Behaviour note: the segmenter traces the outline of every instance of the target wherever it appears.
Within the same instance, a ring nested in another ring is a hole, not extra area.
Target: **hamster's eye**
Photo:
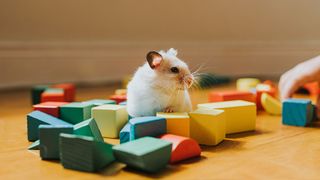
[[[177,67],[173,67],[170,69],[172,73],[179,73],[179,69]]]

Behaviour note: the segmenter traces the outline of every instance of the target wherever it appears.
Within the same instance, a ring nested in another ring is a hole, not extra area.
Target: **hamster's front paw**
[[[174,112],[172,107],[166,107],[164,110],[165,113],[173,113]]]

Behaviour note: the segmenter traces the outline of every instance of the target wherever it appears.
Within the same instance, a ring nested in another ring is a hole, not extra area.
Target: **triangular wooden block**
[[[89,118],[91,119],[86,120],[75,125],[74,126],[74,134],[79,135],[86,136],[88,136],[95,137],[93,138],[97,141],[104,142],[104,140],[98,127],[95,120],[93,118]]]

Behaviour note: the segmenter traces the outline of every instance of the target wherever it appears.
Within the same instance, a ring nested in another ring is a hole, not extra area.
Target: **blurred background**
[[[145,53],[152,50],[168,49],[172,47],[178,49],[180,57],[186,61],[193,71],[202,65],[202,71],[235,77],[248,76],[263,77],[277,79],[279,75],[298,63],[320,54],[320,1],[316,0],[207,0],[200,1],[192,0],[163,0],[159,1],[147,0],[56,0],[52,1],[44,0],[1,0],[0,5],[0,89],[25,87],[36,84],[65,82],[88,83],[105,83],[119,81],[125,76],[134,72],[138,66],[145,62]]]

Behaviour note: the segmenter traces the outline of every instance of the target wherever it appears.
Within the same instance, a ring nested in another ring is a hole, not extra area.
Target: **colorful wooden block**
[[[282,105],[280,101],[266,93],[262,93],[261,98],[261,103],[266,112],[267,112],[272,115],[281,115],[282,111]]]
[[[55,102],[66,102],[66,97],[63,89],[53,88],[48,88],[48,89],[44,91],[41,95],[41,102],[46,102],[50,101]]]
[[[128,122],[121,130],[119,136],[120,142],[121,144],[126,142],[130,141],[130,125]]]
[[[93,172],[100,171],[115,160],[112,150],[112,145],[102,142],[95,141],[93,137],[76,135],[68,134],[60,134],[60,156],[61,162],[64,168],[76,170],[89,172]]]
[[[238,133],[247,131],[251,131],[255,130],[256,120],[256,104],[249,102],[240,100],[236,100],[234,101],[229,101],[213,103],[200,104],[199,103],[198,108],[207,108],[212,109],[223,110],[225,111],[226,121],[226,132],[227,134]]]
[[[31,92],[32,103],[33,105],[35,104],[39,104],[41,101],[41,94],[50,87],[48,86],[50,85],[40,85],[32,87]]]
[[[319,86],[319,82],[310,82],[312,83],[308,83],[303,86],[303,88],[304,88],[308,91],[310,95],[315,96],[319,95],[320,90]]]
[[[276,93],[277,93],[276,89],[272,86],[268,84],[258,84],[256,88],[256,99],[257,109],[259,110],[263,110],[263,108],[261,102],[261,97],[263,93],[266,93],[273,97],[276,97]]]
[[[166,123],[166,119],[161,117],[152,116],[148,116],[146,117],[137,117],[129,120],[130,128],[130,140],[132,140],[147,136],[151,136],[156,137],[167,133],[167,131],[166,127],[167,127]]]
[[[241,78],[239,79],[238,79],[236,83],[237,89],[239,91],[250,91],[250,89],[255,88],[260,82],[260,80],[256,78]]]
[[[158,112],[157,115],[159,117],[165,118],[166,119],[167,129],[167,133],[183,136],[188,137],[190,137],[190,118],[188,114],[189,113],[168,113]]]
[[[59,135],[62,133],[72,134],[73,132],[73,126],[69,126],[55,125],[56,126],[50,125],[40,125],[39,127],[40,153],[40,157],[43,159],[59,159],[60,155],[59,144]]]
[[[121,105],[126,106],[127,105],[127,101],[124,101],[118,104]]]
[[[103,137],[114,138],[118,138],[121,128],[127,123],[128,119],[128,114],[125,106],[117,105],[113,105],[107,104],[109,105],[105,105],[94,107],[92,110],[92,116],[96,121],[99,128],[101,132]]]
[[[40,140],[38,140],[34,142],[28,147],[28,150],[39,150],[40,142]]]
[[[116,101],[117,105],[118,104],[127,100],[127,96],[125,95],[113,95],[109,97],[111,98],[109,99]]]
[[[69,83],[65,83],[63,84],[59,84],[53,85],[53,88],[60,88],[64,90],[65,97],[65,101],[67,102],[71,102],[75,101],[76,89],[74,84]]]
[[[118,89],[115,91],[115,95],[126,95],[127,93],[127,89]]]
[[[201,149],[197,142],[194,140],[193,139],[181,136],[179,136],[171,134],[166,134],[161,136],[160,135],[160,139],[167,141],[172,143],[172,150],[171,154],[170,163],[176,163],[183,160],[189,159],[195,157],[199,157],[201,154]]]
[[[72,124],[76,124],[83,121],[88,119],[91,118],[91,110],[93,106],[94,105],[78,102],[74,102],[61,106],[60,109],[60,118]]]
[[[284,125],[302,126],[306,126],[310,124],[312,120],[313,116],[313,111],[314,109],[311,103],[311,100],[305,99],[288,99],[284,101],[283,102],[282,121]]]
[[[317,121],[318,119],[318,113],[317,112],[318,110],[317,106],[313,104],[312,107],[313,105],[313,116],[312,121]]]
[[[122,81],[122,88],[126,89],[129,82],[131,81],[132,77],[131,75],[128,75],[124,77]]]
[[[53,116],[58,117],[60,116],[60,106],[67,104],[69,103],[66,102],[45,102],[43,103],[38,104],[34,105],[33,106],[33,110],[36,110],[49,114]]]
[[[31,141],[35,141],[39,139],[38,133],[39,135],[38,129],[39,125],[43,124],[46,125],[61,125],[72,126],[71,124],[55,117],[47,114],[40,111],[33,111],[27,115],[27,122],[28,136],[28,140]]]
[[[96,125],[96,121],[92,118],[89,119],[84,121],[83,121],[75,125],[74,126],[74,134],[79,135],[86,136],[90,136],[94,138],[96,140],[94,141],[104,142],[104,140],[99,129],[97,123]]]
[[[196,140],[199,144],[206,145],[216,145],[220,143],[220,142],[224,140],[226,133],[226,117],[224,111],[222,110],[207,109],[203,108],[204,109],[198,109],[189,113],[190,119],[191,117],[190,128],[190,137]]]
[[[225,91],[223,92],[211,92],[209,95],[209,102],[220,102],[225,101],[238,100],[242,100],[256,103],[256,98],[254,94],[250,92],[240,91]]]
[[[112,100],[98,99],[92,99],[94,100],[83,101],[83,103],[86,103],[94,106],[94,107],[103,105],[108,104],[116,104],[116,101]]]
[[[166,167],[170,159],[172,146],[172,143],[159,139],[151,137],[144,137],[139,139],[125,143],[119,145],[113,146],[113,152],[117,160],[128,165],[129,167],[153,173],[157,172],[162,169]]]

